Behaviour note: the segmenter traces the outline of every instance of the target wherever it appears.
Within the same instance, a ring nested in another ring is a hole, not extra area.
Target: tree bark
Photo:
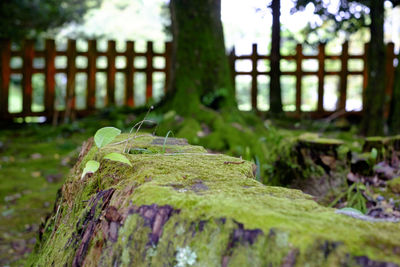
[[[228,59],[225,53],[225,49],[222,25],[220,18],[221,6],[221,0],[171,0],[170,5],[173,38],[172,65],[171,77],[169,87],[169,93],[168,97],[172,106],[169,107],[184,115],[188,115],[196,113],[200,104],[216,109],[228,108],[236,108],[236,104],[234,88],[231,81]]]
[[[400,64],[397,65],[395,72],[395,78],[392,96],[391,103],[390,112],[388,120],[389,127],[392,134],[400,134]],[[400,62],[400,54],[398,57],[398,62]]]
[[[375,0],[370,2],[369,6],[370,8],[371,20],[370,31],[371,37],[368,55],[368,79],[369,79],[365,94],[364,112],[364,116],[362,121],[361,130],[363,134],[368,136],[383,135],[384,121],[384,114],[383,109],[385,94],[384,86],[385,76],[385,58],[384,35],[384,0]]]
[[[271,67],[270,86],[270,113],[275,115],[282,113],[282,101],[281,97],[280,74],[280,0],[273,0],[271,4],[272,14],[273,18],[272,29],[272,39],[271,44],[270,63]]]

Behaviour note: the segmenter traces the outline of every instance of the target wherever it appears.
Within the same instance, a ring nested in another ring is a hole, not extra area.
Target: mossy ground
[[[251,162],[224,155],[209,154],[200,147],[168,147],[173,153],[159,153],[127,155],[133,166],[101,160],[102,155],[111,151],[120,151],[124,145],[115,146],[109,145],[100,151],[94,147],[71,172],[63,188],[63,193],[57,204],[60,208],[60,213],[54,213],[47,223],[41,242],[29,261],[35,266],[70,264],[80,252],[80,232],[84,241],[89,227],[84,225],[90,211],[95,224],[82,262],[89,266],[100,264],[106,266],[113,264],[142,266],[149,263],[153,266],[159,266],[164,263],[176,264],[176,254],[182,248],[187,247],[196,254],[196,266],[219,266],[225,259],[220,256],[226,256],[230,266],[242,266],[248,262],[280,266],[290,251],[297,250],[296,263],[300,266],[336,266],[346,262],[349,266],[357,266],[353,258],[364,257],[375,261],[400,263],[400,257],[396,252],[400,247],[400,224],[367,222],[335,213],[334,209],[322,207],[300,191],[263,185],[255,180]],[[155,204],[159,207],[170,207],[178,212],[171,215],[164,225],[159,241],[149,245],[152,227],[148,228],[143,215],[127,211],[133,207],[149,207]],[[115,207],[121,216],[125,216],[116,233],[110,230],[113,219],[105,219],[101,200],[91,208],[98,195],[115,190],[107,205]],[[85,163],[89,159],[100,159],[102,167],[93,175],[79,178]],[[234,229],[242,231],[259,231],[260,236],[237,244],[231,240]],[[133,141],[133,147],[146,148],[156,147],[153,151],[160,151],[160,145],[152,145],[154,137],[144,136]],[[328,253],[319,247],[327,244],[333,248]],[[272,253],[265,257],[265,249]],[[122,135],[118,141],[127,137]],[[115,241],[110,241],[113,234]]]

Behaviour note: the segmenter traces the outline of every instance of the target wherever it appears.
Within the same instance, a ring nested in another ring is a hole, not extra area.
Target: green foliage
[[[334,38],[338,32],[343,31],[347,33],[354,33],[363,28],[367,27],[370,22],[369,9],[364,1],[360,0],[347,0],[343,1],[338,5],[338,9],[333,9],[329,8],[329,2],[322,0],[295,0],[295,6],[291,11],[292,13],[305,10],[306,6],[310,4],[314,4],[314,14],[318,15],[321,19],[320,23],[315,22],[313,23],[309,23],[307,27],[303,30],[303,34],[308,37],[305,42],[310,43],[310,40],[313,34],[317,36],[317,38],[312,38],[316,41],[321,42],[326,42]]]
[[[115,152],[113,152],[104,156],[104,159],[108,159],[110,160],[119,162],[124,163],[130,166],[132,166],[132,165],[128,159],[123,154]]]
[[[11,39],[15,41],[19,41],[25,38],[33,38],[50,29],[54,29],[68,22],[82,20],[84,14],[91,8],[98,6],[101,0],[84,0],[80,1],[72,0],[38,0],[34,1],[28,0],[8,0],[6,1],[0,1],[0,28],[2,29],[0,32],[0,38]]]
[[[108,144],[112,142],[116,136],[118,136],[121,132],[122,131],[114,127],[103,127],[97,131],[94,137],[94,140],[98,148],[101,148]]]
[[[367,210],[366,205],[366,200],[364,196],[363,195],[362,191],[366,191],[366,188],[364,184],[360,183],[353,183],[350,187],[336,198],[329,206],[332,207],[336,205],[339,201],[345,197],[347,202],[346,207],[349,208],[355,209],[359,211],[363,214],[365,214]]]
[[[86,174],[90,173],[94,173],[99,169],[100,165],[101,164],[97,161],[93,160],[89,160],[86,164],[84,169],[82,173],[81,180]]]

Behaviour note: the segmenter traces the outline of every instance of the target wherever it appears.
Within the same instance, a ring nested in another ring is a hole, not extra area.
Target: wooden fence
[[[115,41],[108,41],[107,51],[98,51],[96,40],[89,40],[87,52],[77,51],[76,40],[68,40],[67,49],[62,51],[56,49],[55,40],[46,40],[44,50],[35,50],[33,40],[25,41],[20,51],[11,50],[11,43],[6,40],[0,40],[0,119],[11,119],[17,117],[38,116],[53,117],[55,110],[55,94],[56,86],[55,75],[61,73],[66,74],[66,109],[84,115],[93,111],[96,106],[96,73],[106,73],[107,80],[105,101],[107,105],[115,105],[116,73],[123,73],[125,77],[124,92],[124,106],[135,106],[134,92],[135,88],[133,78],[135,73],[145,73],[146,79],[146,101],[153,97],[153,72],[160,72],[165,73],[165,84],[168,84],[171,61],[170,63],[171,44],[166,42],[164,53],[154,53],[152,42],[147,42],[147,52],[136,52],[134,42],[130,41],[126,42],[126,48],[124,52],[117,51]],[[342,47],[342,52],[338,55],[326,55],[324,44],[319,44],[318,55],[305,55],[300,44],[296,46],[296,54],[280,56],[282,60],[295,61],[297,70],[291,71],[281,71],[282,76],[288,75],[296,77],[296,98],[295,102],[296,108],[295,115],[302,113],[301,107],[302,101],[302,78],[309,75],[318,76],[318,94],[317,109],[309,114],[313,117],[323,117],[333,112],[324,111],[324,76],[335,75],[340,77],[338,92],[339,96],[337,110],[345,110],[348,84],[347,79],[348,75],[361,75],[363,79],[363,89],[367,85],[366,54],[368,44],[365,45],[364,53],[359,55],[349,55],[349,43],[345,42]],[[240,75],[250,75],[252,80],[251,85],[251,107],[257,111],[257,99],[259,92],[257,81],[257,77],[261,75],[270,75],[269,71],[257,71],[258,60],[269,60],[270,56],[257,54],[257,45],[253,43],[251,55],[236,55],[233,49],[230,55],[230,63],[233,79]],[[22,111],[17,113],[9,113],[9,92],[10,78],[11,74],[22,74]],[[32,76],[38,73],[43,74],[45,78],[44,89],[44,111],[38,112],[32,111]],[[82,110],[76,110],[75,82],[77,73],[83,73],[87,74],[86,97],[86,107]],[[389,43],[387,47],[386,86],[386,93],[390,96],[392,91],[394,74],[394,67],[393,63],[395,56],[393,43]],[[251,60],[253,68],[249,71],[235,71],[235,65],[236,61],[245,59]],[[306,71],[302,69],[303,60],[313,59],[318,61],[318,71]],[[364,69],[357,71],[349,71],[348,61],[352,59],[359,59],[363,61]],[[337,71],[326,71],[325,66],[325,60],[339,60],[341,64],[341,69]],[[55,61],[59,56],[67,56],[67,63],[65,68],[56,68]],[[88,63],[86,68],[78,68],[75,61],[78,56],[86,57]],[[135,68],[134,61],[135,57],[146,57],[146,67]],[[153,66],[153,57],[162,57],[166,60],[163,68],[157,68]],[[9,65],[14,57],[22,58],[22,68],[13,68]],[[126,57],[126,64],[123,69],[116,66],[116,56]],[[97,67],[96,61],[100,57],[107,57],[107,67],[103,68]],[[35,68],[33,62],[35,58],[43,58],[45,63],[43,68]]]
[[[88,40],[88,48],[86,52],[77,51],[76,40],[68,40],[67,50],[61,51],[56,49],[55,40],[46,40],[44,50],[35,50],[33,40],[27,40],[20,51],[11,50],[11,42],[1,39],[0,44],[0,118],[10,119],[15,117],[38,116],[53,117],[55,110],[55,92],[56,86],[55,75],[61,73],[66,74],[66,109],[84,115],[93,111],[96,106],[96,73],[106,73],[107,81],[105,101],[107,105],[115,105],[116,73],[123,73],[125,77],[124,92],[124,106],[135,106],[134,89],[134,73],[145,73],[146,79],[146,101],[153,97],[153,73],[158,72],[165,73],[165,84],[168,84],[170,64],[171,43],[167,42],[163,53],[156,53],[153,49],[153,42],[147,42],[147,52],[136,52],[134,41],[126,41],[126,50],[122,52],[116,51],[116,41],[108,41],[107,51],[98,51],[96,40]],[[9,113],[9,92],[10,78],[11,74],[22,74],[22,111],[17,113]],[[32,76],[37,73],[44,74],[45,78],[44,91],[44,112],[32,112]],[[81,110],[76,110],[75,82],[77,73],[83,73],[87,74],[86,97],[86,108]],[[157,68],[153,66],[153,57],[165,57],[165,68]],[[67,56],[67,64],[65,68],[56,68],[55,61],[60,56]],[[134,61],[135,57],[146,57],[146,67],[140,68],[135,68]],[[78,68],[75,61],[78,56],[87,57],[87,68]],[[22,68],[11,68],[10,63],[13,57],[22,58]],[[107,57],[107,68],[99,68],[96,63],[99,57]],[[125,57],[126,64],[124,68],[118,68],[115,63],[118,56]],[[45,63],[43,68],[35,68],[33,62],[37,58],[44,58]]]
[[[281,55],[281,60],[295,61],[297,68],[293,71],[281,71],[280,76],[296,76],[296,82],[295,89],[296,95],[295,102],[296,110],[293,115],[298,115],[304,111],[301,110],[302,100],[302,78],[306,76],[318,76],[318,85],[317,89],[318,97],[316,110],[312,112],[308,112],[311,117],[317,118],[326,116],[333,113],[328,111],[324,110],[324,95],[325,77],[334,75],[339,76],[339,86],[338,90],[339,96],[337,106],[335,111],[346,111],[346,107],[348,83],[348,76],[353,75],[363,76],[363,98],[368,79],[368,74],[366,65],[367,59],[368,44],[365,45],[363,54],[355,55],[349,54],[349,43],[345,42],[342,46],[341,54],[333,55],[327,55],[325,51],[325,44],[319,44],[318,50],[318,54],[314,55],[307,55],[303,54],[303,48],[301,44],[297,44],[294,55]],[[237,75],[251,75],[251,106],[253,110],[257,110],[258,97],[259,93],[257,77],[261,75],[270,75],[270,71],[266,71],[262,72],[257,70],[258,60],[269,60],[271,56],[258,54],[257,49],[257,45],[253,43],[251,55],[235,55],[235,49],[230,54],[230,64],[234,82]],[[387,59],[386,64],[386,74],[385,89],[389,100],[392,94],[394,77],[394,60],[396,56],[394,50],[394,43],[388,43],[386,49],[386,55]],[[249,71],[235,71],[235,65],[238,60],[246,60],[251,60],[252,69]],[[302,62],[309,59],[318,60],[318,69],[315,71],[306,71],[302,69]],[[342,62],[340,70],[334,71],[327,71],[326,68],[325,60],[334,60]],[[353,59],[358,59],[363,61],[363,69],[356,71],[349,71],[348,62]],[[385,108],[388,109],[389,105]]]

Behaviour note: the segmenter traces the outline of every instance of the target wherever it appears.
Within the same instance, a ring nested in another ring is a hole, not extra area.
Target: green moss
[[[387,185],[392,192],[395,193],[400,194],[400,177],[397,177],[387,182]]]
[[[343,259],[353,256],[366,256],[373,260],[386,261],[400,263],[400,257],[393,252],[395,248],[400,246],[400,225],[391,223],[370,223],[335,213],[335,209],[325,208],[319,205],[308,196],[297,190],[266,186],[254,180],[252,163],[228,156],[196,152],[198,148],[187,146],[187,153],[147,154],[127,155],[134,167],[125,166],[109,162],[100,162],[105,166],[83,183],[90,183],[101,177],[103,189],[113,188],[116,190],[108,205],[115,206],[126,217],[118,232],[118,241],[114,243],[101,237],[103,217],[97,224],[98,234],[93,240],[102,240],[103,244],[97,264],[108,266],[115,264],[139,266],[145,262],[155,266],[163,263],[172,265],[176,263],[175,256],[179,248],[188,247],[197,255],[196,264],[203,266],[215,266],[221,264],[221,256],[225,255],[231,266],[242,266],[249,262],[258,262],[262,265],[281,265],[284,258],[294,249],[298,250],[297,262],[300,267],[310,263],[310,266],[335,266]],[[31,258],[32,265],[48,265],[53,262],[58,266],[71,261],[71,257],[76,246],[66,246],[69,239],[77,232],[76,222],[84,218],[88,207],[78,205],[77,211],[63,212],[56,232],[53,238],[46,236]],[[129,213],[125,211],[133,205],[137,207],[155,203],[159,206],[168,205],[178,211],[171,216],[163,227],[162,235],[155,246],[148,245],[151,229],[143,218],[136,213]],[[262,233],[255,239],[255,243],[245,240],[235,243],[232,238],[232,233],[238,229],[238,223],[242,224],[242,230],[260,229]],[[75,192],[71,192],[78,202],[87,197],[79,196],[87,193],[80,179],[80,173],[76,173],[69,178],[70,183],[80,185]],[[96,263],[97,244],[93,241],[89,243],[87,265]],[[138,146],[154,147],[151,143],[154,137],[146,137],[134,143]],[[99,155],[121,149],[121,146],[109,146],[95,153]],[[322,247],[327,242],[335,245],[329,255],[324,254]],[[67,202],[63,201],[63,210],[68,210]],[[97,194],[90,189],[91,199]],[[265,257],[265,251],[271,252]]]

